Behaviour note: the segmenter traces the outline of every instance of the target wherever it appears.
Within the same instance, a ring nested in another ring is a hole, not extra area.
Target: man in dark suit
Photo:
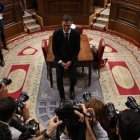
[[[5,65],[4,57],[3,56],[1,46],[0,48],[0,66],[2,67],[6,66]]]
[[[9,48],[7,47],[5,34],[4,27],[3,15],[4,9],[5,8],[3,3],[0,2],[0,32],[2,44],[3,45],[2,48],[6,50],[9,50]]]
[[[54,31],[53,36],[52,47],[55,58],[56,71],[57,81],[57,87],[60,95],[60,99],[65,100],[65,94],[63,85],[63,81],[64,71],[68,71],[69,72],[70,86],[70,98],[73,99],[75,98],[75,94],[74,87],[76,83],[77,78],[77,70],[76,72],[77,64],[77,57],[80,50],[80,33],[73,29],[71,29],[72,20],[71,16],[65,15],[64,14],[62,21],[62,29],[61,29]]]

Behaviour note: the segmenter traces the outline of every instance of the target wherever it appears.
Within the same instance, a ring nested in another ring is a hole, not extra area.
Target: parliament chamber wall
[[[111,0],[111,9],[109,23],[108,27],[109,29],[123,34],[139,42],[140,44],[140,0]]]
[[[12,38],[24,32],[23,21],[21,11],[20,5],[18,0],[0,0],[1,3],[4,3],[5,7],[3,18],[4,18],[5,30],[5,32],[7,40]]]

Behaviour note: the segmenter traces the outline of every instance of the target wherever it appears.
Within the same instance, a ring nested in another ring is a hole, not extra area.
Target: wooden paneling
[[[23,31],[24,33],[23,23],[21,11],[20,5],[18,0],[0,0],[0,2],[4,3],[5,7],[4,15],[3,15],[5,27],[5,31],[7,39],[9,39],[22,33]]]
[[[52,25],[60,25],[61,23],[62,16],[65,14],[67,14],[71,15],[73,19],[75,24],[81,24],[88,25],[89,23],[89,17],[91,13],[92,13],[94,8],[93,7],[93,1],[91,0],[59,0],[37,0],[38,5],[37,14],[42,17],[43,17],[43,21],[45,26]]]
[[[110,30],[113,30],[126,35],[134,39],[139,42],[140,42],[140,0],[112,0],[111,3],[111,9],[110,13],[109,26],[108,26]]]

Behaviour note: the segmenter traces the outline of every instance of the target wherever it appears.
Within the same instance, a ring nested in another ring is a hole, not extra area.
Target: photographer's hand
[[[26,120],[25,124],[29,124],[29,122],[33,121],[37,123],[38,123],[34,117],[31,117],[27,120]]]
[[[78,105],[82,110],[84,113],[87,113],[87,108],[86,110],[85,104],[80,104],[82,103],[78,104]]]
[[[92,114],[92,119],[93,125],[97,125],[98,121],[97,122],[95,111],[94,112],[93,108],[89,108],[86,110]]]
[[[85,119],[83,114],[76,110],[74,110],[74,112],[78,117],[79,115],[79,120],[80,122],[84,122],[84,118]]]
[[[89,123],[89,118],[88,118],[83,114],[78,111],[74,110],[74,113],[78,116],[79,116],[80,119],[78,120],[82,122],[82,123],[85,122],[87,128],[86,129],[86,140],[96,140],[95,136]],[[84,107],[84,106],[83,105],[83,107]]]
[[[50,121],[46,131],[47,135],[50,137],[54,136],[57,128],[61,123],[62,125],[62,121],[58,120],[58,117],[56,116],[54,117],[50,120]]]

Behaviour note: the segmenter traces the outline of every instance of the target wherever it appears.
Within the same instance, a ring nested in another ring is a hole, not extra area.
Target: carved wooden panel
[[[138,14],[139,10],[138,12],[137,10],[126,7],[120,6],[118,9],[118,15],[117,16],[118,20],[120,20],[122,22],[127,22],[128,24],[132,24],[131,25],[136,27],[138,25],[139,17],[139,12]]]
[[[82,9],[82,4],[80,4],[80,1],[76,1],[70,2],[72,1],[66,1],[62,2],[60,1],[59,5],[58,2],[54,1],[51,2],[50,0],[48,7],[48,14],[55,14],[53,13],[58,14],[64,12],[76,12],[80,13]]]
[[[5,7],[4,20],[6,25],[12,23],[12,22],[16,22],[16,18],[15,15],[14,17],[15,13],[13,5],[9,4],[11,5],[9,5]]]
[[[10,37],[15,36],[20,33],[24,31],[23,25],[23,21],[21,11],[20,5],[18,0],[0,0],[0,2],[2,2],[5,6],[4,14],[3,16],[5,27],[5,31],[7,39],[8,38],[12,38]]]
[[[38,5],[37,14],[42,17],[43,17],[43,21],[45,26],[48,25],[60,25],[62,17],[64,14],[68,14],[72,16],[73,18],[75,23],[80,24],[89,24],[89,17],[92,11],[94,11],[93,8],[93,2],[90,2],[93,0],[58,0],[37,0]]]
[[[108,26],[110,30],[113,30],[119,32],[128,36],[140,42],[140,0],[111,0],[111,9],[110,13],[109,26]]]

